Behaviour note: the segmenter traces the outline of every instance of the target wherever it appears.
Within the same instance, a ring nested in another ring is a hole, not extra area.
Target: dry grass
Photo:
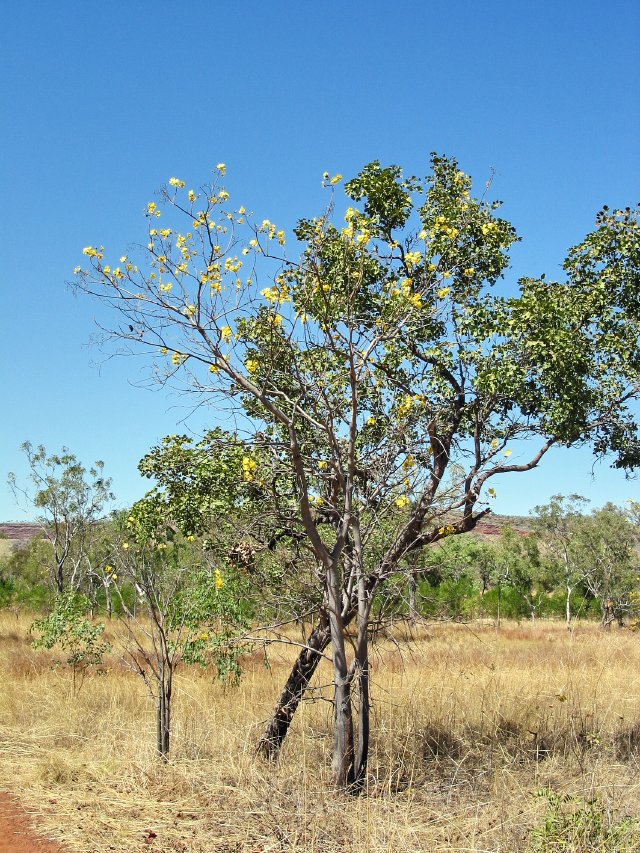
[[[532,828],[540,825],[546,805],[532,794],[543,787],[598,801],[604,822],[640,816],[638,770],[640,750],[640,637],[624,630],[605,635],[592,626],[579,626],[572,637],[559,625],[508,626],[498,634],[490,627],[437,626],[419,634],[401,653],[391,642],[382,643],[374,657],[374,737],[367,794],[355,799],[332,790],[327,771],[331,741],[331,704],[321,699],[305,704],[297,716],[278,766],[255,762],[253,746],[284,679],[295,650],[285,647],[271,656],[271,670],[250,659],[241,686],[226,689],[205,672],[186,669],[178,680],[171,761],[163,767],[154,756],[154,711],[141,683],[112,659],[105,674],[90,676],[74,701],[68,672],[53,666],[55,655],[31,649],[26,633],[28,617],[0,616],[0,786],[17,794],[50,832],[77,853],[156,851],[376,851],[522,851],[530,849]],[[612,846],[546,846],[545,850],[638,850],[637,838]]]

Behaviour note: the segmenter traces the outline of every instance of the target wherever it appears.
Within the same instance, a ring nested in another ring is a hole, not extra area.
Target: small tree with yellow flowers
[[[119,321],[101,320],[123,346],[152,356],[156,379],[186,387],[237,420],[232,441],[242,440],[249,450],[236,469],[237,482],[255,490],[276,537],[288,537],[304,548],[314,562],[315,625],[289,676],[260,745],[261,753],[275,757],[325,648],[331,646],[335,716],[333,771],[336,784],[357,791],[365,783],[369,738],[369,640],[373,599],[410,554],[439,540],[471,530],[488,511],[496,476],[527,472],[538,465],[554,445],[569,446],[589,442],[599,457],[611,453],[614,464],[628,469],[640,462],[640,440],[631,406],[640,388],[639,211],[602,211],[593,232],[567,255],[562,283],[525,277],[507,298],[491,291],[508,266],[509,247],[518,239],[512,226],[498,214],[499,203],[472,195],[472,182],[453,159],[432,155],[430,173],[423,179],[405,178],[399,168],[373,162],[345,186],[347,209],[337,215],[339,175],[323,178],[331,198],[323,214],[297,223],[293,253],[287,254],[285,230],[231,202],[220,163],[214,184],[196,192],[174,177],[147,208],[148,236],[143,254],[113,262],[104,248],[86,247],[88,267],[75,270],[78,288],[110,305]],[[356,635],[351,652],[346,629],[355,620]],[[384,518],[386,535],[378,536]]]
[[[164,760],[169,754],[174,676],[182,663],[215,664],[221,679],[236,679],[239,675],[238,658],[246,646],[238,636],[247,629],[247,607],[242,603],[247,591],[240,580],[231,575],[226,566],[202,548],[193,535],[182,536],[165,517],[163,504],[150,494],[134,505],[125,522],[120,518],[108,573],[119,598],[121,619],[125,629],[124,659],[132,670],[142,678],[156,707],[156,750]]]

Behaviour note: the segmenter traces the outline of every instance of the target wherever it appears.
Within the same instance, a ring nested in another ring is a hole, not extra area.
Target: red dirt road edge
[[[61,845],[36,834],[29,818],[17,799],[6,793],[0,791],[0,853],[68,853]]]

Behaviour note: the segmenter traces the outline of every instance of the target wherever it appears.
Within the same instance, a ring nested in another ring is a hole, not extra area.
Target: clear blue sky
[[[510,2],[464,0],[454,3],[360,0],[345,2],[200,2],[60,0],[54,3],[4,0],[0,5],[0,190],[1,373],[3,410],[0,449],[0,520],[25,519],[4,483],[8,471],[26,474],[18,447],[25,438],[57,451],[64,443],[86,462],[104,458],[121,506],[138,498],[145,488],[136,471],[137,460],[166,433],[200,429],[207,421],[201,414],[180,426],[188,411],[182,399],[135,387],[143,365],[136,359],[108,360],[90,344],[96,305],[71,294],[65,285],[86,244],[105,244],[117,251],[142,238],[143,212],[155,189],[175,173],[196,186],[206,181],[219,160],[228,164],[228,184],[236,200],[286,226],[321,209],[320,176],[325,169],[350,176],[371,159],[400,163],[409,172],[424,173],[430,150],[457,155],[463,168],[482,184],[495,166],[495,191],[525,241],[514,250],[512,280],[523,274],[557,276],[566,250],[589,230],[600,205],[624,206],[640,199],[640,5],[637,0]],[[538,472],[503,480],[495,510],[522,514],[555,492],[581,492],[598,504],[640,496],[640,486],[599,465],[593,479],[589,452],[556,453]]]

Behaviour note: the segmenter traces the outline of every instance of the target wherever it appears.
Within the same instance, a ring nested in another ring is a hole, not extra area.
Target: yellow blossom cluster
[[[236,273],[242,268],[243,262],[236,257],[227,257],[225,260],[225,270],[228,272]]]
[[[339,183],[342,179],[342,174],[337,174],[331,177],[326,170],[323,174],[323,186],[326,182],[330,185],[335,185]]]
[[[249,373],[253,374],[257,372],[259,368],[259,362],[255,359],[249,358],[245,363],[246,368]]]
[[[257,467],[257,464],[255,460],[249,456],[244,456],[242,460],[242,464],[243,480],[248,482],[253,480],[253,477]]]
[[[184,181],[174,177],[171,177],[168,182],[170,186],[177,188],[184,188],[185,184],[185,182]]]
[[[452,240],[458,236],[460,230],[453,226],[449,225],[445,217],[441,215],[435,219],[433,228],[437,236],[438,232]]]
[[[86,246],[88,247],[83,248],[83,254],[91,258],[94,257],[99,260],[103,258],[104,247],[100,247],[100,249],[97,249],[91,246]]]
[[[289,300],[289,290],[286,282],[282,282],[278,286],[274,286],[269,288],[265,288],[260,291],[260,295],[268,302],[273,305],[284,304]]]
[[[404,417],[410,413],[415,404],[416,405],[426,406],[426,399],[424,395],[420,394],[415,394],[413,395],[405,395],[400,404],[397,411],[399,417]]]
[[[445,526],[441,526],[438,530],[439,535],[444,536],[450,535],[455,530],[454,526],[449,524]]]
[[[224,581],[222,577],[221,573],[219,569],[215,569],[214,576],[214,581],[216,589],[219,590],[224,587]]]
[[[395,499],[395,503],[397,507],[402,509],[407,506],[410,502],[409,498],[405,495],[401,495]]]

